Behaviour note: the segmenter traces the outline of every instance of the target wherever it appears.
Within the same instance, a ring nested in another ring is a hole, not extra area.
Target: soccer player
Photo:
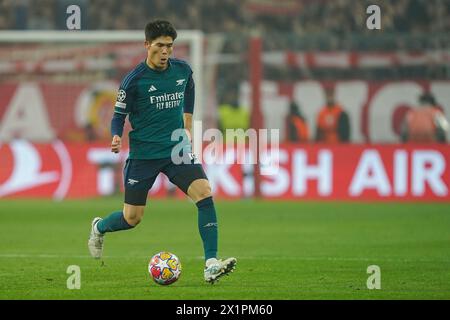
[[[217,259],[218,228],[215,208],[209,183],[201,165],[193,154],[190,140],[195,91],[191,68],[186,62],[171,58],[174,41],[177,37],[177,32],[169,21],[157,20],[147,24],[145,28],[145,46],[148,57],[133,70],[125,76],[120,85],[111,125],[112,142],[111,151],[116,153],[120,152],[124,123],[127,115],[133,129],[129,134],[130,153],[124,168],[124,176],[125,196],[123,210],[115,212],[104,218],[95,217],[92,222],[88,245],[91,255],[98,259],[102,255],[104,235],[108,232],[132,229],[140,222],[143,216],[148,193],[160,172],[164,173],[171,181],[194,201],[198,209],[198,226],[204,249],[205,261],[204,280],[213,283],[221,277],[233,271],[236,264],[235,257],[222,260]],[[181,139],[172,140],[172,132],[181,132]]]

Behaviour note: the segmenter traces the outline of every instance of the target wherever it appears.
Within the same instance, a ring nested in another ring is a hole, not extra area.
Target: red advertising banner
[[[279,165],[272,164],[268,175],[261,175],[261,195],[266,199],[311,200],[390,201],[450,201],[449,189],[450,183],[450,147],[445,145],[319,145],[281,145],[278,153]],[[24,140],[16,140],[8,144],[0,145],[0,198],[27,198],[31,197],[60,199],[96,197],[122,191],[122,166],[127,156],[125,152],[118,155],[111,153],[108,147],[99,144],[54,142],[50,144],[34,144]],[[254,189],[251,164],[238,164],[238,153],[235,148],[224,148],[224,164],[211,163],[207,155],[203,154],[204,166],[214,193],[217,198],[236,199],[252,196]],[[166,196],[172,187],[165,176],[160,175],[149,193],[150,197]],[[183,196],[179,190],[177,196]]]
[[[450,161],[449,146],[425,146],[389,145],[383,146],[347,145],[337,146],[317,145],[303,147],[284,145],[280,147],[279,168],[274,175],[261,176],[261,193],[264,198],[281,199],[308,199],[353,200],[407,200],[450,201],[449,193],[450,177],[448,165]],[[216,188],[216,194],[224,196],[241,196],[245,191],[245,183],[229,170],[230,174],[222,168],[222,175],[215,181],[217,173],[213,171],[209,176]]]

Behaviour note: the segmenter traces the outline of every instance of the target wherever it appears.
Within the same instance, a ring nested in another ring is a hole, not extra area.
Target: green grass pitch
[[[0,200],[0,299],[228,299],[296,299],[450,299],[450,204],[401,203],[277,202],[248,200],[231,202],[218,201],[216,205],[219,219],[219,253],[221,257],[235,256],[238,260],[236,271],[213,286],[204,282],[201,240],[197,230],[197,209],[191,202],[182,200],[149,200],[143,221],[136,229],[106,234],[103,263],[88,256],[87,241],[91,221],[94,216],[104,216],[121,207],[121,198],[112,197],[101,199],[57,202],[36,200]],[[148,260],[153,254],[163,250],[171,251],[180,258],[183,268],[179,281],[169,286],[159,286],[150,279],[147,270]],[[369,276],[366,269],[371,265],[378,265],[381,271],[381,289],[368,290],[366,282]],[[81,289],[67,289],[67,268],[71,265],[78,265],[81,271]]]

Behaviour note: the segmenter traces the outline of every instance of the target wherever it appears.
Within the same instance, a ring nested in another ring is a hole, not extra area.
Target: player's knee
[[[127,223],[132,226],[136,226],[142,221],[142,217],[137,216],[133,216],[127,219]]]
[[[126,205],[125,208],[124,213],[124,217],[128,224],[132,226],[134,226],[138,225],[141,221],[143,217],[143,208],[136,207],[134,206]]]
[[[193,182],[188,189],[188,194],[191,198],[193,200],[196,202],[212,196],[212,193],[211,188],[208,181],[206,180],[200,179]]]
[[[137,226],[142,220],[142,218],[137,218],[134,222],[134,226]]]
[[[198,200],[201,200],[212,196],[212,191],[210,186],[209,185],[205,185],[201,190],[200,189],[198,195]]]

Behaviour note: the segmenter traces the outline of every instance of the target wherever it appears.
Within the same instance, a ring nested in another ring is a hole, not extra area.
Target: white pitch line
[[[238,260],[241,259],[246,260],[250,259],[255,260],[269,260],[278,259],[300,261],[355,261],[379,263],[380,262],[400,262],[404,263],[413,262],[450,262],[450,259],[438,259],[434,260],[428,259],[413,259],[391,258],[387,258],[379,257],[375,258],[353,257],[292,257],[248,256],[237,256]],[[0,254],[0,258],[9,259],[23,258],[32,259],[60,259],[65,258],[88,259],[94,259],[89,255],[69,255],[47,254],[25,254],[10,253],[6,254]],[[147,256],[116,256],[104,256],[103,259],[128,259],[132,258],[143,259],[151,258],[151,255]],[[184,257],[184,259],[197,260],[202,260],[203,256],[198,256],[194,257]]]

